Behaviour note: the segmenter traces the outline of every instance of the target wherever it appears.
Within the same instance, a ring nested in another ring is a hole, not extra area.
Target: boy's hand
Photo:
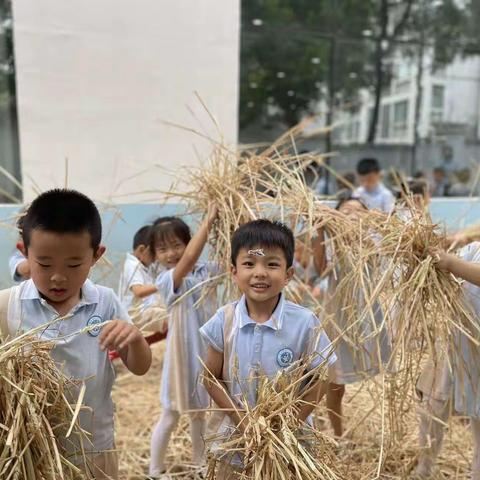
[[[137,341],[143,339],[143,337],[137,327],[131,324],[126,321],[117,319],[118,320],[113,320],[103,327],[101,334],[99,338],[100,347],[102,351],[107,349],[120,351],[120,350]]]
[[[434,257],[436,267],[440,269],[440,270],[449,271],[450,269],[450,262],[452,255],[440,250],[438,250],[433,252],[432,256]]]

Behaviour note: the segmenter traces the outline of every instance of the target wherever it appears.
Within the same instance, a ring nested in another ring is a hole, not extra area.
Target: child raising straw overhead
[[[182,413],[188,412],[190,419],[190,429],[193,452],[193,462],[200,466],[204,461],[204,411],[208,406],[208,395],[198,379],[203,369],[199,359],[204,357],[205,349],[199,330],[215,310],[216,306],[212,294],[204,296],[209,277],[217,275],[219,269],[215,264],[198,262],[207,241],[209,231],[217,216],[217,206],[210,206],[207,216],[196,234],[191,238],[189,227],[181,219],[174,217],[162,217],[154,223],[153,241],[157,260],[165,270],[157,277],[156,284],[169,313],[167,343],[163,367],[161,390],[162,415],[152,434],[150,473],[151,478],[171,478],[166,474],[165,457],[169,441]]]

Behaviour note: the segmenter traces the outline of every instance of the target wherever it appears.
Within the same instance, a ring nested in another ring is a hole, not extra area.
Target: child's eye
[[[51,265],[43,264],[39,262],[37,262],[38,265],[43,268],[47,268],[51,267]]]
[[[243,266],[247,266],[248,267],[253,266],[253,262],[247,261],[242,263]]]
[[[271,262],[267,265],[270,267],[274,267],[275,268],[280,266],[280,264],[279,263]]]
[[[72,268],[77,268],[81,266],[83,264],[77,264],[75,265],[70,265],[67,267]]]

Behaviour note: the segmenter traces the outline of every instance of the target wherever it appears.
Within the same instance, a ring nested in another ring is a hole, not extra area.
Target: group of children
[[[346,385],[378,374],[392,353],[380,305],[372,305],[375,323],[365,335],[373,340],[356,349],[347,335],[342,336],[342,304],[335,295],[335,288],[344,273],[338,270],[328,239],[320,231],[312,246],[311,255],[297,254],[292,230],[280,222],[257,220],[241,226],[232,237],[231,275],[241,294],[240,299],[219,309],[214,289],[209,288],[209,279],[221,274],[220,265],[199,261],[218,213],[216,206],[212,205],[198,231],[192,236],[189,227],[178,217],[163,217],[138,231],[134,238],[133,253],[127,255],[117,297],[112,290],[94,284],[88,278],[91,269],[104,253],[100,216],[93,202],[81,193],[71,190],[50,190],[36,198],[22,217],[19,249],[21,256],[11,263],[12,272],[21,283],[0,293],[0,324],[3,338],[46,324],[38,335],[43,339],[54,341],[53,357],[70,377],[86,380],[85,407],[80,416],[80,425],[91,436],[88,445],[83,444],[89,462],[80,466],[97,479],[118,479],[118,466],[114,438],[114,411],[111,396],[114,373],[108,350],[115,350],[127,368],[136,375],[144,375],[151,365],[151,352],[142,331],[168,331],[161,383],[162,414],[152,433],[149,479],[169,479],[165,458],[170,437],[182,413],[189,415],[194,463],[200,466],[205,462],[205,414],[212,402],[226,413],[216,427],[221,435],[244,428],[241,398],[255,406],[260,375],[269,377],[303,359],[314,358],[306,367],[316,372],[317,365],[325,364],[329,371],[328,382],[316,376],[299,409],[299,419],[304,422],[325,393],[334,434],[340,438],[343,433],[341,402]],[[329,284],[324,299],[332,304],[338,330],[329,331],[311,310],[286,299],[285,288],[295,276],[295,256],[298,265],[314,270],[319,278],[328,271]],[[467,280],[466,288],[472,296],[480,293],[480,244],[472,244],[462,258],[440,252],[437,266]],[[421,442],[424,448],[416,474],[424,479],[430,475],[441,441],[441,428],[422,422]],[[480,398],[478,394],[469,405],[454,405],[471,416],[475,440],[475,455],[471,477],[480,480]],[[239,476],[241,461],[238,457],[220,458],[217,479],[233,479]],[[360,197],[343,198],[337,207],[346,216],[368,208]],[[67,447],[74,462],[80,462],[77,444]],[[374,199],[384,194],[377,189],[364,187],[363,198],[371,191]],[[446,408],[442,402],[434,412],[443,422]],[[365,301],[361,292],[356,292],[357,302]],[[165,308],[168,314],[167,326],[162,320]],[[435,439],[433,445],[427,444],[426,437]],[[88,332],[74,334],[89,326]]]

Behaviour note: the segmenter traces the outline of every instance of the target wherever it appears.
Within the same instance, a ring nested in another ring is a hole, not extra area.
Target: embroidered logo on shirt
[[[294,355],[292,350],[288,348],[283,348],[285,349],[280,350],[277,355],[277,362],[279,366],[283,368],[287,367],[293,363],[293,359]]]
[[[90,317],[87,322],[87,326],[92,326],[101,324],[103,321],[101,317],[97,315]],[[101,326],[96,326],[92,328],[87,332],[91,335],[91,336],[96,337],[100,334],[101,330]]]

